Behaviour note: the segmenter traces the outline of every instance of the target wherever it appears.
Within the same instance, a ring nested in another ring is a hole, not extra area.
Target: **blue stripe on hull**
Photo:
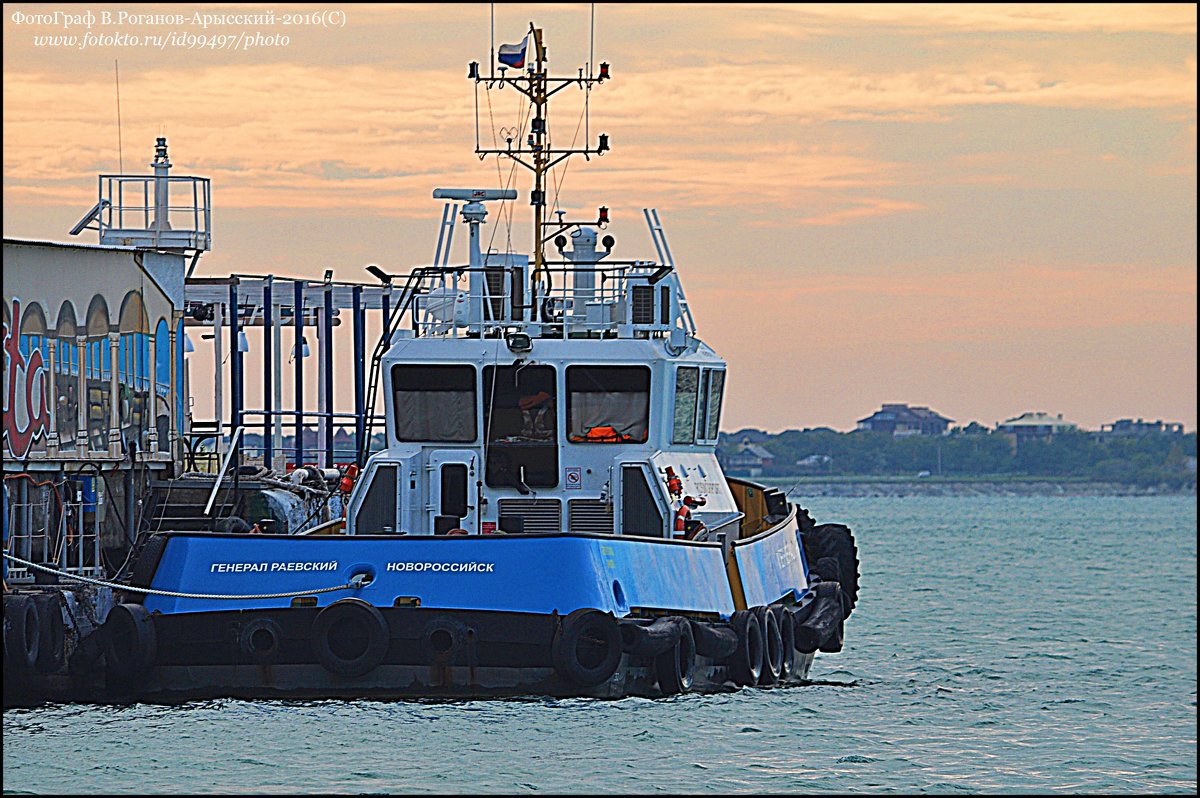
[[[370,572],[375,580],[366,587],[317,595],[319,607],[353,595],[378,606],[391,606],[399,596],[420,598],[420,607],[564,614],[586,606],[624,616],[634,607],[730,615],[735,609],[719,545],[601,536],[326,537],[171,534],[150,587],[175,592],[229,595],[281,593],[330,587],[347,582],[355,573]],[[290,606],[291,598],[247,600],[192,599],[150,595],[144,605],[163,614]]]

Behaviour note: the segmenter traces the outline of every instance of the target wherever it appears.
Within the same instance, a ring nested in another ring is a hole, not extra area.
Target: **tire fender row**
[[[6,672],[21,676],[33,674],[52,674],[62,669],[65,659],[66,627],[63,615],[63,599],[58,591],[6,594],[3,599],[4,621],[4,634],[3,641]]]

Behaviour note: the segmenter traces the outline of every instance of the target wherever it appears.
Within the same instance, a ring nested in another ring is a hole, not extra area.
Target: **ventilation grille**
[[[524,533],[558,533],[562,531],[561,502],[556,499],[500,499],[499,504],[499,514],[507,516],[514,515],[524,517]]]
[[[611,503],[602,500],[586,499],[577,499],[568,501],[569,531],[575,533],[613,534],[613,507]]]
[[[632,286],[631,320],[633,324],[654,324],[654,289],[650,286]]]

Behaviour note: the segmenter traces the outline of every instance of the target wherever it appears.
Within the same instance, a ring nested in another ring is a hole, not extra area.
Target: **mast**
[[[609,78],[609,63],[602,63],[598,73],[593,73],[594,64],[579,68],[577,77],[551,77],[547,71],[547,58],[541,30],[530,23],[526,44],[533,47],[532,59],[528,66],[517,67],[519,76],[507,76],[505,66],[501,66],[499,77],[495,73],[495,63],[486,78],[480,75],[478,62],[470,62],[468,75],[476,84],[485,83],[487,88],[510,86],[528,97],[533,108],[528,134],[524,142],[517,140],[514,148],[514,135],[507,136],[505,149],[487,149],[476,145],[475,153],[482,157],[489,155],[505,156],[534,172],[530,203],[533,208],[533,269],[530,280],[530,307],[536,308],[537,286],[547,275],[544,245],[555,235],[576,226],[591,225],[602,227],[608,223],[607,208],[601,208],[596,222],[564,222],[561,218],[553,223],[546,221],[546,176],[551,168],[573,155],[602,155],[610,149],[607,134],[600,134],[595,147],[571,148],[553,148],[549,146],[548,106],[550,98],[565,87],[576,86],[587,91]],[[547,234],[546,228],[551,225],[556,228]]]

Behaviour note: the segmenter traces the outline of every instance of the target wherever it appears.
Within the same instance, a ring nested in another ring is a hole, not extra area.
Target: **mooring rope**
[[[234,600],[251,600],[285,598],[333,592],[349,589],[359,589],[369,583],[365,574],[356,575],[347,584],[310,590],[280,593],[237,595],[190,593],[141,588],[64,572],[27,561],[6,552],[5,558],[20,565],[64,578],[114,589],[151,595],[195,599]]]

